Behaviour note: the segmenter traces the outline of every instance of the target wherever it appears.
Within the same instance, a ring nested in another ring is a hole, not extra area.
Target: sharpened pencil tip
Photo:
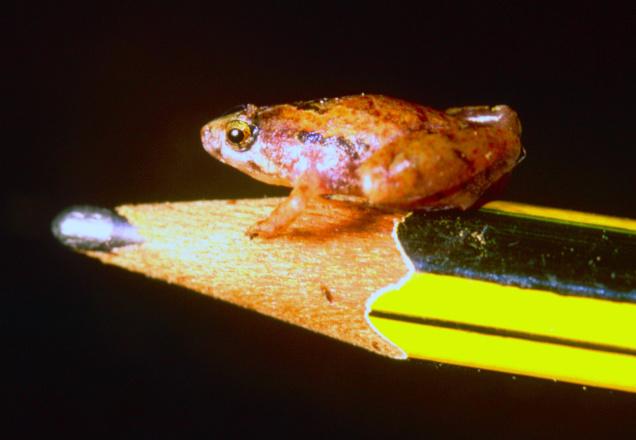
[[[91,206],[73,206],[60,213],[52,222],[52,231],[55,237],[63,244],[76,250],[88,250],[109,251],[118,247],[134,244],[138,244],[144,241],[134,226],[129,223],[127,219],[108,209]]]

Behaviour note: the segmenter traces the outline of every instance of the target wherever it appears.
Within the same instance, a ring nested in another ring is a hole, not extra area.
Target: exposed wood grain
[[[144,244],[119,248],[109,252],[86,252],[102,261],[188,288],[333,337],[390,357],[404,358],[404,353],[375,332],[366,319],[366,305],[368,298],[381,289],[407,276],[408,269],[392,236],[394,225],[400,216],[342,202],[328,201],[314,201],[285,235],[271,239],[249,239],[244,231],[257,220],[266,216],[281,199],[258,199],[254,200],[187,202],[120,206],[117,211],[135,225],[146,240]]]

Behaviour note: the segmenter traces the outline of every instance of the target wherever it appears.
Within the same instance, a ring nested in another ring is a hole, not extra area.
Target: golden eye
[[[254,143],[256,136],[257,128],[241,120],[233,120],[228,123],[226,127],[226,137],[230,145],[237,151],[244,151],[250,148],[250,146]]]

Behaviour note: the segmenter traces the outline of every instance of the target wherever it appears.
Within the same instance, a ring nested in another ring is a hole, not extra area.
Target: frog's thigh
[[[382,205],[398,205],[409,204],[415,200],[445,193],[452,193],[474,177],[476,169],[468,166],[465,160],[459,159],[467,145],[440,134],[416,133],[407,137],[401,138],[377,151],[357,170],[363,192],[371,204]],[[471,204],[474,198],[471,194],[470,200],[463,200],[459,203],[452,201],[451,205],[464,207]]]
[[[371,204],[379,205],[383,204],[392,205],[403,203],[414,196],[426,197],[426,188],[421,188],[423,179],[421,167],[422,159],[421,154],[426,154],[422,149],[418,150],[415,146],[426,140],[411,138],[400,139],[378,150],[358,168],[357,172],[362,190]]]

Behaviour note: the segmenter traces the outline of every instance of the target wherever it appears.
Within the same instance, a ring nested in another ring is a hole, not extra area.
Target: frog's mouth
[[[269,173],[264,170],[255,162],[251,160],[247,160],[240,168],[243,172],[258,180],[271,185],[284,186],[292,186],[287,179],[285,179],[278,175]]]

